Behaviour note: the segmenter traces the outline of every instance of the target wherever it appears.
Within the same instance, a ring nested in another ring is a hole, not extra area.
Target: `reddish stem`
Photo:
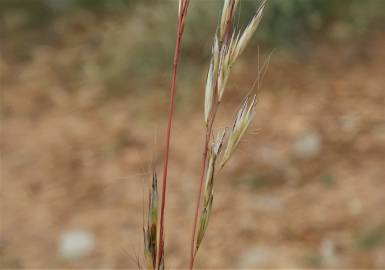
[[[174,55],[173,62],[172,71],[172,75],[170,91],[169,107],[168,120],[166,131],[164,151],[164,162],[162,180],[161,207],[159,229],[159,239],[157,251],[157,269],[159,269],[161,257],[164,251],[164,213],[166,200],[167,180],[168,167],[170,142],[171,136],[172,122],[174,109],[176,86],[177,69],[179,60],[180,50],[180,45],[183,33],[184,27],[184,21],[187,10],[189,0],[184,0],[181,4],[181,10],[178,18],[177,33]]]

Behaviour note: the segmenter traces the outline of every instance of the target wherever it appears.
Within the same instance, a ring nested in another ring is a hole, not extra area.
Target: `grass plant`
[[[209,219],[211,214],[214,196],[214,180],[217,173],[225,166],[237,147],[250,124],[255,113],[256,99],[256,94],[250,93],[243,100],[231,125],[214,134],[214,126],[217,112],[225,92],[232,68],[246,47],[260,23],[268,0],[261,0],[255,13],[247,25],[243,30],[237,29],[234,23],[236,11],[240,0],[224,0],[222,11],[213,42],[210,62],[207,75],[204,98],[204,111],[205,137],[197,197],[192,230],[189,265],[189,269],[193,269],[195,258],[207,230]],[[146,223],[143,228],[146,266],[150,269],[164,269],[164,215],[167,193],[167,178],[175,95],[177,71],[180,53],[180,48],[189,1],[185,0],[179,0],[179,8],[177,26],[177,31],[170,91],[169,110],[165,139],[161,197],[160,198],[160,213],[158,217],[158,204],[157,179],[155,171],[149,195],[149,204]],[[203,195],[203,203],[201,208],[202,197]]]

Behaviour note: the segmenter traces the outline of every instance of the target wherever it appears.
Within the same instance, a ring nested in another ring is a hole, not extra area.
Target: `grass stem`
[[[175,97],[176,89],[176,85],[177,71],[180,53],[180,47],[181,41],[183,34],[185,17],[186,17],[189,0],[179,0],[179,13],[177,27],[177,35],[176,39],[174,55],[172,69],[172,74],[170,91],[169,104],[169,109],[167,125],[165,138],[164,153],[164,159],[162,181],[161,202],[161,206],[159,232],[159,239],[157,251],[157,268],[159,268],[162,255],[164,251],[164,213],[166,201],[167,182],[167,178],[169,158],[169,153],[171,137],[172,123],[174,108]]]

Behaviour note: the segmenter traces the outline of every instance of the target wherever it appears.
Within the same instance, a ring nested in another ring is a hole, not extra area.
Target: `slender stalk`
[[[161,206],[160,220],[159,233],[159,239],[157,251],[157,264],[156,262],[157,270],[160,266],[161,260],[161,256],[164,251],[164,213],[166,200],[167,180],[168,167],[169,157],[169,152],[171,136],[172,122],[174,109],[174,105],[176,89],[176,85],[177,69],[179,60],[180,50],[180,45],[183,34],[184,26],[184,22],[187,11],[189,0],[179,0],[179,13],[177,27],[177,35],[176,39],[174,55],[172,69],[172,75],[170,91],[168,119],[165,138],[164,155],[164,159],[162,181]]]

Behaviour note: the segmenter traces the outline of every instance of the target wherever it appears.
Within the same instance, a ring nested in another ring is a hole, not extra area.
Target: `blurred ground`
[[[127,85],[118,92],[105,91],[94,68],[105,63],[97,57],[101,36],[111,34],[110,21],[89,17],[85,21],[83,15],[64,20],[60,18],[41,34],[42,30],[14,32],[1,42],[1,201],[0,264],[3,268],[131,268],[135,265],[131,257],[141,253],[141,229],[143,202],[152,163],[160,170],[162,159],[162,137],[167,106],[168,70],[157,70],[145,84],[133,84],[132,73],[127,73]],[[385,173],[384,169],[385,149],[385,55],[383,34],[375,31],[354,42],[319,40],[308,50],[290,54],[279,50],[274,53],[260,92],[256,120],[228,167],[217,177],[213,215],[197,263],[198,267],[219,268],[292,267],[385,268]],[[171,268],[186,267],[193,209],[197,187],[202,131],[202,87],[206,66],[202,64],[199,82],[180,82],[172,149],[166,227],[166,265]],[[257,66],[256,47],[253,47],[234,69],[218,127],[229,122],[237,106],[255,78]],[[60,243],[65,235],[73,230],[83,232],[88,252],[76,258],[63,254]],[[114,21],[114,28],[124,27],[123,23]],[[119,44],[112,42],[112,51],[119,49]],[[182,73],[189,69],[182,65]]]

